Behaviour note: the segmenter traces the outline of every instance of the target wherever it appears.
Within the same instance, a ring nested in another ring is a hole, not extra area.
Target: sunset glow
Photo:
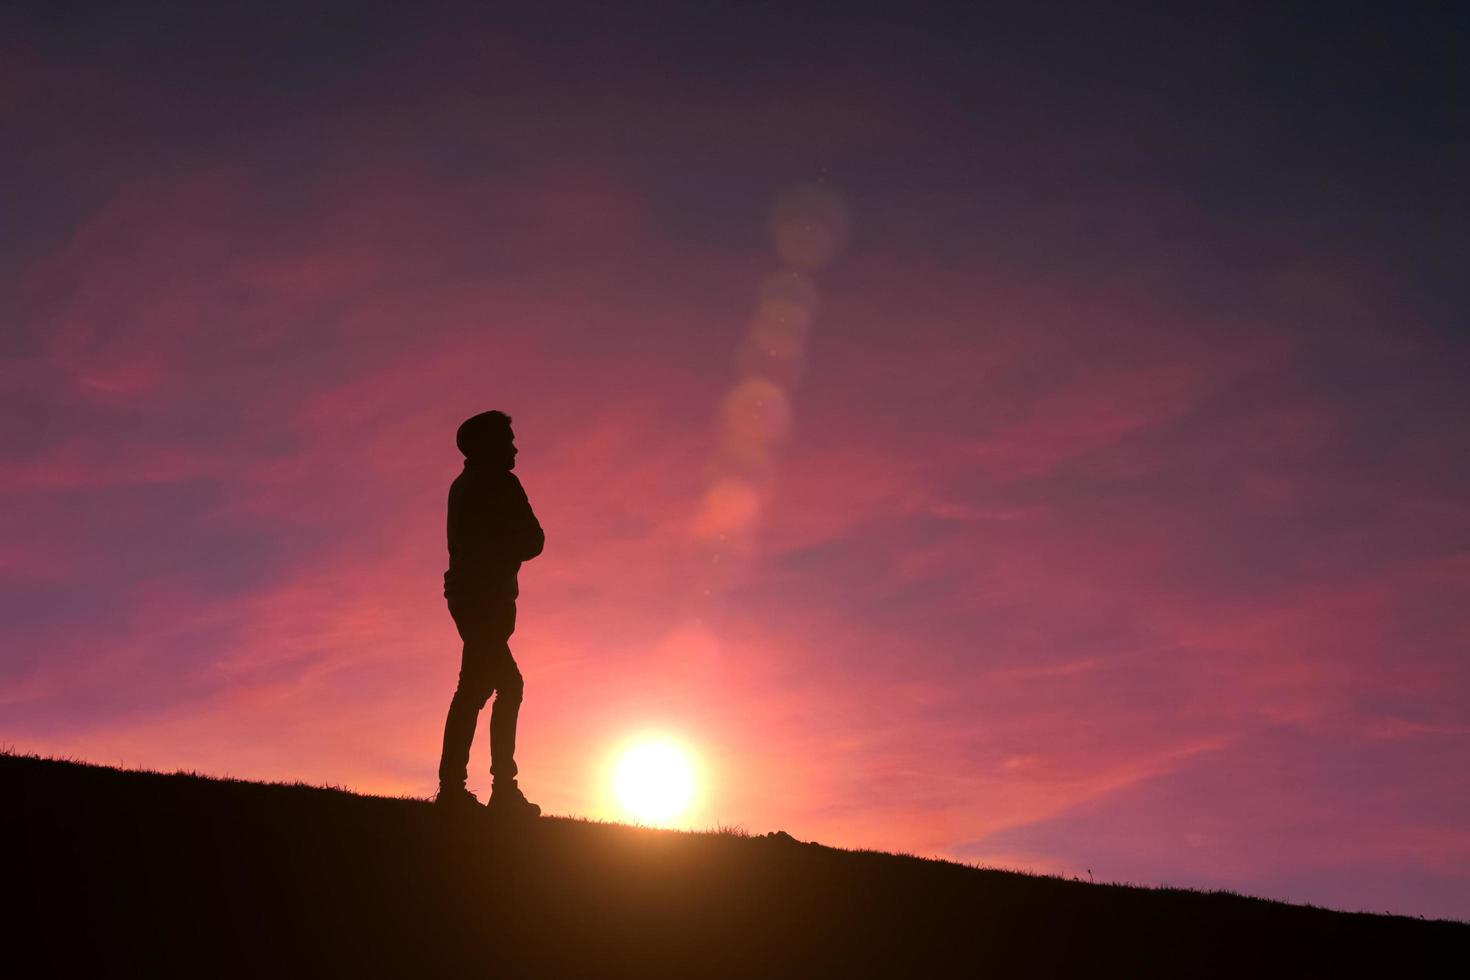
[[[0,664],[0,743],[22,752],[430,798],[463,643],[445,607],[446,493],[462,467],[455,427],[488,408],[514,416],[517,474],[545,532],[545,552],[521,568],[512,650],[525,684],[516,743],[519,787],[548,814],[788,833],[801,839],[1107,880],[1224,889],[1340,908],[1470,917],[1470,362],[1464,4],[1407,15],[1388,4],[1159,5],[1159,15],[1120,16],[1110,5],[847,5],[807,17],[779,4],[335,4],[108,4],[0,3]],[[475,731],[467,788],[491,796],[488,712]]]

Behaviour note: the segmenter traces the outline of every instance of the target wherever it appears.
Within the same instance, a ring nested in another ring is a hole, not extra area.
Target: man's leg
[[[488,808],[491,814],[503,818],[534,818],[540,814],[540,808],[526,799],[515,780],[518,770],[514,756],[519,712],[523,698],[524,684],[522,676],[508,646],[509,636],[514,632],[515,618],[514,604],[499,608],[492,620],[499,640],[494,649],[493,682],[496,690],[490,725],[493,786]]]
[[[469,755],[479,715],[493,689],[494,681],[493,672],[497,661],[493,641],[487,643],[485,633],[473,619],[451,606],[451,611],[463,640],[462,661],[458,682],[446,718],[439,773],[440,790],[463,789],[466,780]]]
[[[507,646],[503,646],[497,663],[496,692],[490,723],[493,785],[491,799],[487,805],[491,815],[503,818],[525,819],[540,816],[540,807],[526,799],[516,781],[517,767],[514,757],[518,716],[523,696],[523,679]]]
[[[513,781],[519,771],[514,758],[518,715],[523,698],[524,682],[507,644],[502,643],[496,653],[497,668],[495,672],[495,699],[492,707],[490,724],[491,772],[496,781],[506,780]]]

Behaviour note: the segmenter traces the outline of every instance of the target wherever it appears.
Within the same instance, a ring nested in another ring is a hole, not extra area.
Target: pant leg
[[[492,693],[499,690],[491,722],[492,774],[503,770],[508,777],[515,774],[514,751],[515,733],[522,688],[521,677],[508,648],[508,637],[514,631],[514,603],[477,601],[450,601],[450,611],[463,641],[462,658],[458,684],[447,714],[439,771],[441,786],[463,786],[467,776],[468,759],[479,714]]]
[[[514,758],[518,717],[523,695],[523,680],[507,644],[502,643],[497,659],[495,687],[495,700],[492,708],[490,726],[491,756],[491,774],[496,779],[514,779],[519,769]]]
[[[464,787],[467,777],[467,769],[472,742],[479,715],[493,689],[484,658],[477,655],[473,644],[467,639],[464,645],[458,683],[450,704],[446,717],[439,769],[440,788]]]

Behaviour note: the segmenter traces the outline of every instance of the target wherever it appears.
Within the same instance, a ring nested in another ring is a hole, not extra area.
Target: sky
[[[550,813],[612,818],[606,776],[620,745],[653,734],[685,744],[700,768],[690,827],[727,827],[1108,881],[1218,888],[1339,908],[1470,919],[1470,303],[1468,13],[1439,5],[1235,5],[1170,13],[978,5],[898,13],[753,3],[606,10],[608,5],[251,5],[16,3],[0,14],[0,745],[105,763],[429,796],[460,649],[442,598],[445,492],[460,466],[453,430],[467,415],[497,407],[515,418],[519,474],[548,536],[544,555],[524,567],[514,651],[527,682],[520,741],[521,786]],[[489,791],[483,729],[472,757],[471,789]]]

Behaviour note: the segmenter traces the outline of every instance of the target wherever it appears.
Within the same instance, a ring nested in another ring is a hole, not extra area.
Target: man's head
[[[502,466],[507,470],[514,469],[516,450],[510,416],[500,411],[487,411],[465,420],[456,431],[456,443],[462,454],[469,460],[495,466]]]

